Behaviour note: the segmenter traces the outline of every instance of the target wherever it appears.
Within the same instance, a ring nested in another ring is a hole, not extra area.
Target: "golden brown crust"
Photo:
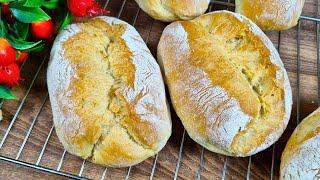
[[[280,168],[281,172],[280,175],[280,179],[313,179],[320,176],[320,153],[319,149],[320,143],[320,108],[319,108],[311,114],[302,121],[296,128],[288,141],[286,146],[282,154],[281,159],[281,163]]]
[[[283,30],[291,28],[297,24],[302,11],[305,0],[236,0],[236,12],[237,12],[247,17],[256,23],[261,29],[266,30]]]
[[[131,140],[129,135],[123,127],[116,125],[111,129],[109,134],[105,136],[101,142],[97,145],[92,158],[93,162],[100,164],[105,164],[107,161],[109,166],[119,166],[120,163],[122,167],[123,166],[127,166],[138,163],[153,155],[154,151],[150,150],[138,145]]]
[[[60,140],[69,152],[91,160],[96,163],[111,166],[126,166],[138,163],[159,151],[165,144],[171,133],[171,124],[168,110],[165,99],[164,88],[159,68],[143,41],[133,27],[115,18],[99,17],[85,23],[73,24],[58,36],[52,51],[51,58],[48,69],[48,86],[53,110],[54,120],[58,136]]]
[[[209,3],[209,0],[136,0],[136,1],[140,7],[142,9],[148,14],[154,18],[158,20],[169,22],[177,20],[187,20],[192,19],[204,13],[208,7]]]
[[[210,150],[228,155],[241,156],[247,156],[266,148],[279,138],[287,124],[291,109],[291,91],[286,72],[278,55],[271,43],[259,29],[246,19],[231,12],[222,11],[203,15],[191,21],[184,21],[173,23],[166,28],[161,38],[158,49],[158,59],[162,61],[167,82],[174,107],[191,137]]]

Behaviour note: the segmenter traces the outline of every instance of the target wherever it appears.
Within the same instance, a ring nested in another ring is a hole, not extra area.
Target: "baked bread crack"
[[[101,17],[92,19],[84,23],[79,23],[68,32],[73,34],[66,39],[60,38],[61,50],[53,49],[52,61],[49,66],[48,71],[49,81],[54,81],[52,86],[48,83],[50,96],[52,100],[56,130],[60,140],[69,152],[90,160],[96,163],[111,166],[126,166],[135,164],[156,153],[164,146],[171,133],[171,121],[166,103],[163,84],[159,68],[137,32],[128,24],[114,18]],[[58,79],[52,74],[54,70],[62,72],[64,68],[73,72],[67,85],[60,85],[56,82],[60,78],[65,78],[58,74]],[[56,66],[51,63],[62,64],[63,62],[71,65],[56,70]],[[128,31],[133,31],[130,35],[128,40]],[[59,114],[60,119],[54,114]],[[58,59],[54,58],[58,54]]]
[[[280,58],[272,43],[262,31],[248,19],[238,14],[226,11],[218,11],[197,17],[193,20],[175,22],[166,27],[159,42],[158,51],[158,60],[162,62],[165,75],[173,105],[177,113],[190,136],[197,142],[212,151],[233,156],[248,156],[256,153],[269,146],[279,138],[286,126],[290,116],[292,101],[290,84],[287,75]]]

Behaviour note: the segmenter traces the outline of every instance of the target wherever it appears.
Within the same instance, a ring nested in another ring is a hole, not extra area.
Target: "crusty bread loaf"
[[[193,20],[175,22],[166,27],[159,42],[158,51],[158,60],[162,64],[173,105],[177,113],[191,138],[211,151],[232,156],[249,156],[267,148],[277,140],[286,128],[290,115],[292,103],[291,89],[286,71],[276,49],[264,33],[253,23],[248,19],[238,14],[226,11],[218,11],[203,15]]]
[[[236,12],[237,12],[247,17],[256,23],[261,29],[266,30],[283,30],[291,28],[297,24],[303,8],[305,0],[236,0]]]
[[[95,163],[116,167],[132,165],[138,163],[155,154],[164,147],[171,133],[171,120],[165,97],[164,85],[159,66],[136,30],[128,24],[118,19],[110,17],[98,17],[87,22],[70,25],[59,34],[53,45],[47,75],[47,81],[52,107],[54,124],[58,137],[68,152],[90,160]]]
[[[306,179],[315,180],[320,179],[320,108],[319,108],[303,120],[297,127],[294,131],[289,140],[282,154],[281,160],[280,171],[280,179],[287,180],[302,180]]]
[[[152,17],[158,20],[169,22],[177,20],[187,20],[192,19],[204,13],[207,9],[210,1],[208,0],[136,0],[136,1],[142,10],[144,11]]]

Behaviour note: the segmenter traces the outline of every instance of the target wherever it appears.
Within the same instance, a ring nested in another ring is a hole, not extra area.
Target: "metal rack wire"
[[[0,160],[9,162],[28,167],[38,170],[59,175],[70,178],[77,179],[85,179],[90,177],[83,177],[83,172],[86,165],[86,160],[83,160],[79,171],[77,174],[73,174],[66,172],[62,172],[61,168],[64,162],[65,157],[67,153],[65,149],[62,153],[58,165],[55,169],[43,166],[40,165],[40,164],[49,141],[53,133],[53,124],[49,130],[48,134],[39,154],[35,164],[31,164],[20,160],[21,155],[37,120],[45,104],[48,100],[48,94],[47,92],[42,102],[41,106],[38,110],[28,129],[26,134],[15,158],[12,158],[0,155]],[[300,35],[301,29],[301,21],[309,21],[317,24],[317,56],[318,98],[318,102],[320,102],[320,52],[320,30],[319,26],[320,20],[316,17],[301,16],[297,28],[297,65],[296,74],[297,78],[296,82],[297,88],[297,95],[296,100],[297,104],[296,109],[297,115],[296,117],[298,125],[300,117],[300,69],[301,65],[300,58],[301,51],[300,50],[301,39]],[[35,82],[48,57],[45,57],[39,66],[30,84],[17,109],[0,142],[0,151],[4,144],[8,136],[10,133],[13,126],[16,122],[19,114],[26,101],[31,89]],[[181,164],[181,161],[183,154],[184,143],[186,138],[186,132],[184,129],[182,136],[178,156],[174,173],[174,180],[178,177]],[[223,1],[212,1],[209,7],[208,11],[211,11],[214,4],[223,6],[227,9],[230,10],[234,9],[234,1],[227,0]],[[204,165],[204,148],[201,149],[198,171],[197,169],[196,179],[201,179],[201,175]],[[270,173],[270,179],[273,179],[275,151],[275,145],[272,146],[272,156]],[[156,154],[153,161],[152,168],[149,179],[153,179],[156,167],[157,167],[158,154]],[[227,170],[228,157],[225,157],[221,174],[221,179],[225,179]],[[250,156],[249,159],[247,169],[246,178],[250,180],[251,170],[251,164],[252,160]],[[123,12],[127,0],[123,0],[119,11],[117,17],[120,18]],[[139,8],[134,17],[132,25],[135,26],[141,11]],[[281,32],[278,32],[278,45],[277,47],[280,54]],[[101,175],[101,180],[106,178],[108,169],[106,167]],[[145,42],[148,43],[152,30],[152,25],[151,25]],[[129,167],[127,171],[125,179],[130,179],[131,167]],[[106,0],[104,7],[108,7],[109,1],[111,0]],[[0,100],[0,109],[4,102]],[[155,20],[152,21],[153,24]]]

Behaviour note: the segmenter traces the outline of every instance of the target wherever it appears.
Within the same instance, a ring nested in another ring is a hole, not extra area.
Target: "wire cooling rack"
[[[268,32],[269,37],[273,40],[281,56],[285,56],[284,63],[288,71],[294,93],[294,105],[291,120],[285,137],[267,150],[254,156],[246,158],[233,158],[210,153],[202,147],[191,141],[179,122],[174,122],[174,132],[165,149],[158,154],[139,165],[122,169],[107,168],[98,166],[67,153],[57,139],[52,122],[51,110],[45,83],[45,69],[48,59],[47,55],[42,60],[38,57],[37,63],[28,62],[22,66],[24,72],[29,68],[34,72],[23,85],[23,90],[16,90],[19,97],[19,102],[5,102],[0,100],[0,106],[3,110],[4,119],[0,124],[0,160],[65,177],[75,179],[105,179],[109,177],[115,179],[169,179],[278,179],[279,173],[279,160],[285,141],[301,119],[318,106],[320,94],[319,88],[320,84],[320,38],[318,1],[308,0],[309,7],[316,7],[315,14],[311,16],[301,16],[297,28],[283,32]],[[102,2],[105,8],[110,9],[113,16],[126,20],[130,19],[130,23],[138,29],[154,55],[156,54],[156,46],[162,30],[166,24],[152,19],[139,9],[133,0],[109,0]],[[208,11],[223,9],[234,11],[235,6],[232,0],[211,1]],[[173,113],[173,119],[178,119]],[[13,112],[7,109],[15,109]],[[182,133],[175,133],[177,131]]]

